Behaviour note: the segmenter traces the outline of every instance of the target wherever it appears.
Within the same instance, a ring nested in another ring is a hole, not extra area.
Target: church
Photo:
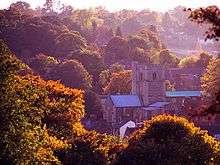
[[[143,121],[151,118],[156,115],[163,114],[181,114],[181,106],[185,98],[197,99],[201,97],[201,91],[166,91],[165,85],[166,75],[166,70],[163,66],[159,65],[153,64],[144,65],[137,62],[132,62],[132,90],[130,95],[119,95],[121,94],[107,96],[103,102],[104,108],[103,117],[106,122],[110,125],[112,129],[111,134],[119,134],[119,129],[125,124],[130,121],[134,122],[137,125],[143,123]]]

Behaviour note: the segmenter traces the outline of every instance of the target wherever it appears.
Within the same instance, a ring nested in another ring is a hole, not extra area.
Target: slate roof
[[[201,97],[202,94],[201,91],[167,91],[166,93],[166,97]]]
[[[110,95],[110,97],[115,107],[119,108],[122,107],[139,107],[143,106],[141,104],[141,102],[138,96],[136,95]]]
[[[149,111],[161,109],[162,108],[154,107],[144,107],[143,109],[147,111]]]
[[[149,107],[155,107],[162,108],[166,105],[171,104],[168,102],[155,102],[157,103],[150,104]]]
[[[149,109],[149,111],[154,110],[156,110],[164,108],[164,106],[168,105],[169,104],[171,103],[169,102],[158,102],[151,104],[147,107],[144,107],[143,109],[148,111]]]

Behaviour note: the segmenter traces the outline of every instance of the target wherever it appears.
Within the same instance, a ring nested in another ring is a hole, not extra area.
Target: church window
[[[156,80],[157,75],[156,74],[154,71],[153,76],[153,80]]]
[[[144,80],[143,79],[143,73],[140,73],[140,81]]]

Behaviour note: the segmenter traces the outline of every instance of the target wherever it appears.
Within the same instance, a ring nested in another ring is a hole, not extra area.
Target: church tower
[[[148,64],[146,65],[139,64],[138,62],[133,62],[132,65],[132,94],[137,95],[139,96],[145,106],[146,106],[152,103],[165,100],[165,70],[163,66],[159,65]]]

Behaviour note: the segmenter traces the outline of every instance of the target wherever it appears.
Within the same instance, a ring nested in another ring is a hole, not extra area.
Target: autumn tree
[[[0,116],[0,122],[1,126],[0,129],[1,133],[0,138],[0,147],[1,151],[0,156],[0,164],[21,164],[44,163],[48,162],[56,164],[59,164],[59,160],[52,154],[54,150],[67,147],[67,144],[54,136],[49,135],[47,128],[43,125],[42,120],[47,112],[48,113],[50,108],[55,106],[62,105],[57,102],[57,104],[53,104],[49,101],[49,97],[45,85],[45,82],[38,77],[28,76],[23,77],[18,75],[20,69],[23,65],[10,51],[5,44],[1,40],[0,58],[2,59],[0,66],[1,73],[0,90],[0,99],[1,103],[0,108],[1,113]],[[45,88],[42,88],[43,85]]]
[[[209,108],[205,110],[204,114],[215,114],[220,112],[219,97],[220,99],[220,91],[218,87],[219,86],[218,81],[219,77],[218,70],[219,63],[219,59],[211,61],[207,67],[206,72],[201,79],[202,83],[203,90],[207,93],[209,93],[212,97],[213,101]],[[209,7],[196,9],[194,10],[188,9],[191,13],[189,17],[191,21],[193,21],[199,24],[206,24],[210,25],[209,29],[206,32],[206,39],[216,39],[218,42],[220,35],[220,26],[219,22],[220,18],[220,9],[216,6],[207,6]],[[208,85],[213,85],[211,86]]]
[[[114,73],[113,72],[112,78],[110,80],[109,84],[104,88],[104,92],[107,94],[114,94],[118,93],[123,94],[129,94],[131,91],[131,79],[132,79],[131,75],[131,71],[122,71],[124,72]]]
[[[30,78],[26,77],[12,76],[7,82],[0,90],[1,95],[0,99],[1,103],[0,109],[1,113],[0,117],[1,121],[1,125],[0,129],[1,133],[0,137],[1,145],[1,150],[0,159],[1,163],[25,164],[40,163],[44,163],[48,162],[58,164],[59,160],[53,155],[53,151],[61,148],[67,146],[67,144],[53,136],[50,136],[46,127],[43,127],[42,119],[43,119],[45,113],[48,112],[49,106],[54,106],[48,104],[48,98],[46,94],[46,90],[33,84],[40,80],[37,78]]]
[[[118,156],[117,160],[115,164],[174,164],[198,164],[219,163],[220,159],[220,151],[219,142],[212,137],[207,134],[207,132],[200,130],[200,128],[193,126],[195,125],[184,118],[173,116],[166,116],[162,115],[154,118],[144,123],[144,128],[140,129],[133,134],[129,140],[129,144]]]
[[[107,85],[110,81],[111,77],[112,77],[113,73],[117,73],[121,72],[125,70],[125,66],[121,64],[117,63],[112,64],[109,68],[109,69],[104,70],[100,73],[99,78],[99,82],[103,88],[107,86]]]
[[[220,78],[219,80],[220,76],[220,59],[218,59],[211,61],[208,65],[206,71],[202,77],[201,79],[203,91],[207,94],[208,94],[212,97],[216,97],[215,96],[218,91],[220,91]]]
[[[81,63],[76,60],[68,60],[61,63],[52,69],[47,73],[47,79],[54,80],[60,80],[60,82],[69,87],[76,88],[84,89],[88,89],[92,87],[92,78],[88,72]]]

